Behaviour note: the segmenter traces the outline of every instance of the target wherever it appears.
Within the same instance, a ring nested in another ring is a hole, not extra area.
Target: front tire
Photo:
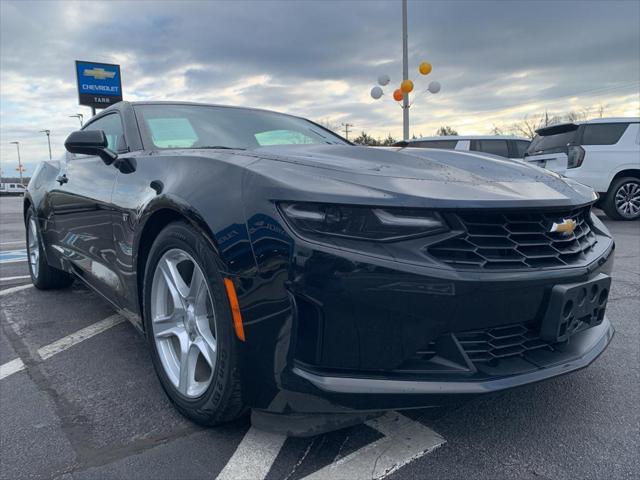
[[[26,246],[29,270],[32,283],[37,288],[43,290],[66,288],[73,283],[73,278],[70,274],[49,265],[45,258],[43,242],[34,208],[30,207],[27,213],[25,225],[26,225]]]
[[[176,222],[169,225],[160,233],[151,248],[145,270],[144,283],[144,325],[155,369],[164,390],[177,409],[185,416],[199,424],[210,426],[233,420],[247,412],[242,400],[240,381],[240,370],[230,308],[221,274],[217,267],[215,252],[200,234],[184,222]]]
[[[616,220],[625,220],[630,221],[640,219],[640,179],[632,177],[623,177],[614,181],[610,187],[605,199],[602,203],[602,208],[609,218]]]

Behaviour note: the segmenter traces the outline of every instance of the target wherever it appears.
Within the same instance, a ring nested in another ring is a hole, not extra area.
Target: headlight
[[[326,235],[354,239],[363,239],[377,241],[390,241],[438,233],[448,230],[445,222],[437,212],[422,209],[408,208],[371,207],[309,203],[280,203],[279,207],[284,216],[295,230],[305,233]]]

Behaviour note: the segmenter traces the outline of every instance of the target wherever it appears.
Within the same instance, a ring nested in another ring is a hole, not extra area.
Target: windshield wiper
[[[246,150],[246,148],[240,147],[233,147],[216,145],[210,146],[211,145],[207,145],[205,146],[193,146],[189,148],[194,149],[218,149],[239,150]]]

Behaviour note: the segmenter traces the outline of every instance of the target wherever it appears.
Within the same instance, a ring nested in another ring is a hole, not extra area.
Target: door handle
[[[68,178],[65,173],[57,177],[56,180],[60,185],[64,184],[68,182]]]

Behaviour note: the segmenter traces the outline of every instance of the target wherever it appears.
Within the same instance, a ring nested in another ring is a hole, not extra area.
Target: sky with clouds
[[[29,170],[48,155],[46,137],[39,130],[50,129],[54,157],[62,155],[64,138],[78,126],[78,120],[68,116],[78,112],[90,117],[90,108],[77,106],[74,64],[75,59],[121,64],[124,100],[184,100],[260,107],[296,114],[338,127],[344,122],[352,123],[355,133],[365,130],[377,137],[402,137],[401,110],[390,95],[401,78],[401,1],[219,1],[37,2],[0,0],[0,160],[4,176],[13,174],[17,163],[16,148],[10,141],[20,141],[23,161]],[[463,134],[482,134],[546,110],[551,114],[605,107],[607,116],[640,116],[640,1],[458,1],[409,1],[409,63],[417,94],[411,110],[411,134],[432,136],[440,125],[450,125]],[[390,74],[392,81],[381,100],[373,101],[368,94],[379,74]],[[425,78],[416,71],[422,59],[433,63],[433,72]],[[442,83],[439,95],[422,93],[431,79]]]

